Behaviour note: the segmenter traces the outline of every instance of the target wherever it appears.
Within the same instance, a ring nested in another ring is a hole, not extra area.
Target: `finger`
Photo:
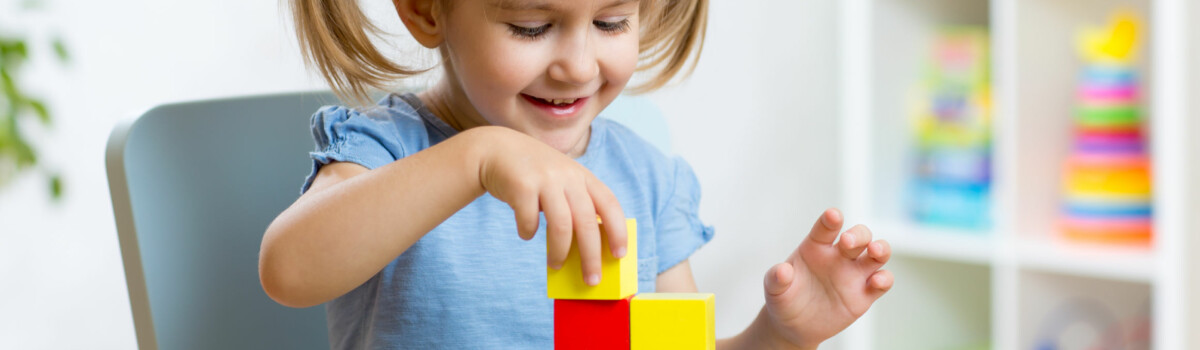
[[[830,208],[823,212],[811,229],[808,238],[818,243],[829,245],[833,244],[837,238],[843,223],[843,218],[841,212],[835,208]]]
[[[536,233],[539,224],[538,211],[538,202],[536,192],[530,192],[530,194],[512,201],[510,205],[514,211],[515,218],[518,234],[523,240],[529,240],[533,238]]]
[[[871,298],[872,301],[876,300],[892,288],[894,284],[894,278],[891,272],[887,270],[880,270],[870,276],[867,282],[868,288],[867,293]]]
[[[570,251],[572,240],[572,222],[570,209],[566,199],[560,191],[543,192],[540,198],[542,209],[546,218],[547,262],[550,267],[556,269],[561,268]]]
[[[788,290],[794,280],[794,271],[792,265],[788,263],[779,263],[770,268],[764,278],[764,289],[768,296],[777,296],[781,295]]]
[[[596,179],[587,183],[590,196],[597,212],[600,216],[602,220],[604,229],[604,234],[606,234],[610,251],[613,257],[620,258],[624,257],[627,251],[627,241],[626,219],[616,197],[607,186]]]
[[[839,251],[844,258],[851,259],[857,259],[863,253],[871,239],[871,232],[864,225],[856,225],[842,234],[841,239],[838,243]]]
[[[862,259],[863,268],[869,271],[877,270],[880,268],[890,260],[891,252],[890,244],[885,240],[877,240],[869,244],[867,248],[867,259]]]
[[[576,247],[579,253],[583,278],[586,284],[593,286],[599,284],[601,277],[601,241],[596,212],[591,200],[585,189],[580,186],[579,188],[567,189],[565,195],[570,206],[575,234]]]

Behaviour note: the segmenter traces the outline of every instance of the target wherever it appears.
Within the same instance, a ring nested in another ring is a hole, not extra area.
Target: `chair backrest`
[[[134,120],[114,127],[106,151],[108,177],[139,349],[316,349],[329,347],[324,308],[290,309],[274,302],[262,291],[256,270],[261,237],[269,223],[299,196],[298,190],[312,163],[306,153],[314,149],[308,119],[321,105],[338,103],[329,92],[308,92],[167,104],[152,108]],[[643,98],[621,97],[601,115],[623,122],[666,152],[669,142],[665,120],[651,102]]]

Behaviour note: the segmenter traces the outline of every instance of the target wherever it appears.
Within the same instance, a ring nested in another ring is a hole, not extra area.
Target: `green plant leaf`
[[[40,121],[45,125],[51,125],[51,116],[47,108],[44,103],[39,100],[31,99],[27,99],[26,101],[31,109],[32,109],[37,116]]]
[[[39,168],[37,150],[28,142],[18,126],[22,117],[30,113],[46,126],[52,123],[51,113],[45,101],[28,97],[22,92],[19,80],[22,66],[29,58],[29,43],[23,35],[11,36],[0,33],[0,100],[0,165],[0,169],[8,169],[5,174],[0,174],[0,186],[5,185],[7,179],[26,168]],[[60,200],[64,193],[64,182],[61,174],[52,172],[43,172],[48,180],[48,192],[55,201]],[[49,42],[59,62],[65,64],[70,62],[71,56],[62,37],[55,35]],[[46,6],[46,0],[19,0],[20,11],[41,10]]]
[[[8,71],[7,67],[0,67],[0,87],[2,87],[5,95],[9,99],[8,103],[11,105],[14,104],[17,99],[17,93],[16,86],[11,76]]]
[[[0,56],[3,56],[5,66],[12,67],[22,62],[29,57],[26,42],[22,39],[11,39],[13,40],[0,43]]]
[[[36,152],[22,139],[18,137],[15,141],[14,148],[17,158],[17,167],[20,168],[27,166],[36,164],[37,160]]]
[[[63,193],[63,180],[59,174],[51,174],[49,178],[50,192],[52,199],[57,200],[61,200]]]
[[[53,40],[53,47],[55,52],[61,63],[68,63],[70,60],[70,56],[64,43],[61,37],[58,37]]]
[[[5,118],[0,118],[0,153],[4,153],[10,146],[12,139],[9,130],[9,126],[8,117],[3,117]]]
[[[15,144],[20,137],[17,122],[17,111],[15,105],[9,104],[6,109],[5,114],[3,119],[0,119],[0,133],[3,133],[6,143]]]

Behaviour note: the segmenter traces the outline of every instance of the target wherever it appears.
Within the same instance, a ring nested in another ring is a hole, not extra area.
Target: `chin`
[[[565,131],[544,133],[537,138],[551,147],[564,153],[568,153],[575,148],[578,144],[587,142],[589,127],[585,127],[581,129],[574,129]]]

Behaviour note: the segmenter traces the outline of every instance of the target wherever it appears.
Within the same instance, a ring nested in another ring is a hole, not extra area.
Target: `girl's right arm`
[[[520,237],[531,240],[538,227],[538,211],[545,212],[547,222],[548,264],[553,267],[561,266],[574,239],[580,250],[584,276],[600,276],[600,239],[595,217],[602,216],[614,256],[622,256],[625,250],[625,236],[623,215],[614,195],[583,166],[536,139],[504,127],[479,127],[467,130],[432,147],[372,171],[354,163],[332,163],[321,167],[308,191],[270,223],[263,238],[259,264],[260,280],[268,296],[285,306],[304,307],[318,305],[344,294],[366,281],[443,221],[487,191],[513,208]]]

